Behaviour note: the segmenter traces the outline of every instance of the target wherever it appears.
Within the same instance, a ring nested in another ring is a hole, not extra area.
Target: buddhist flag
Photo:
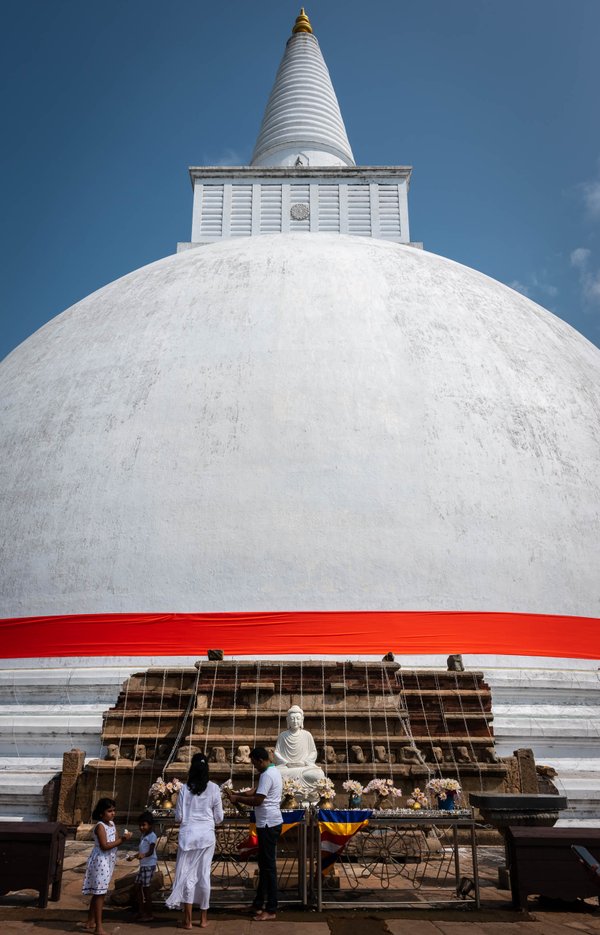
[[[247,860],[255,856],[258,850],[258,838],[256,830],[255,814],[253,810],[250,816],[251,819],[248,836],[237,846],[238,853],[241,859]],[[282,831],[282,836],[305,819],[305,813],[304,809],[295,809],[282,811],[283,822]]]
[[[321,845],[321,866],[322,874],[326,875],[332,868],[335,862],[341,854],[347,843],[362,827],[366,826],[372,813],[371,809],[361,810],[335,810],[319,809],[318,817]]]

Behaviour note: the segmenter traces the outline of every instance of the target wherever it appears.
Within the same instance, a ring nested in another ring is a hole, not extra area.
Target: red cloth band
[[[381,654],[391,651],[397,654],[428,654],[451,653],[526,655],[599,659],[600,655],[600,618],[514,613],[443,611],[318,611],[314,612],[263,612],[196,614],[98,614],[10,618],[0,620],[0,658],[87,656],[91,657],[192,655],[203,656],[209,648],[223,649],[226,655],[256,656],[294,654],[317,656],[326,654],[343,656]]]

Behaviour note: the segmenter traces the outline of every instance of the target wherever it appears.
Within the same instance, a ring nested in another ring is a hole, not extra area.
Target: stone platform
[[[71,775],[61,789],[59,819],[73,825],[89,819],[94,800],[103,795],[117,798],[119,817],[126,821],[146,806],[150,783],[158,776],[184,778],[192,755],[203,750],[211,762],[211,777],[219,784],[230,777],[237,787],[251,785],[253,775],[248,752],[256,744],[272,749],[291,705],[300,705],[305,713],[305,728],[313,734],[318,753],[317,762],[337,786],[336,806],[347,805],[348,795],[341,790],[343,781],[351,777],[366,785],[371,778],[391,778],[408,796],[415,785],[423,788],[431,777],[442,775],[459,779],[467,798],[470,791],[505,791],[510,765],[498,758],[494,748],[491,694],[481,672],[407,670],[392,662],[227,662],[200,661],[195,668],[152,668],[132,675],[125,683],[114,706],[104,714],[102,736],[106,757],[88,762],[82,772]],[[73,773],[73,763],[65,760],[66,772]],[[74,755],[79,767],[83,766],[83,754]]]
[[[150,666],[192,667],[192,658],[150,658],[0,660],[0,819],[49,820],[49,797],[43,790],[61,770],[63,753],[75,746],[83,750],[88,761],[105,756],[101,738],[103,713],[114,704],[127,677]],[[532,748],[538,761],[557,769],[556,785],[569,799],[569,808],[558,824],[600,824],[600,689],[597,661],[554,659],[540,657],[464,656],[465,668],[481,670],[491,689],[496,753],[504,758],[519,746]],[[400,657],[403,665],[425,673],[445,667],[445,656]]]

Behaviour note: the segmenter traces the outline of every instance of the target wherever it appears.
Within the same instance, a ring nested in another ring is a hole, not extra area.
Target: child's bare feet
[[[258,913],[253,917],[253,921],[276,921],[276,913],[271,913],[267,911],[262,911]]]

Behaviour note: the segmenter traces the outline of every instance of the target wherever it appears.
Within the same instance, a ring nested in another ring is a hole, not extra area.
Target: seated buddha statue
[[[286,718],[287,724],[287,730],[282,731],[278,736],[274,752],[274,764],[280,770],[283,780],[290,778],[298,779],[302,784],[304,792],[308,801],[316,798],[315,785],[319,779],[326,778],[323,770],[316,765],[317,751],[311,732],[303,729],[304,719],[304,712],[299,706],[295,705],[288,710]]]

